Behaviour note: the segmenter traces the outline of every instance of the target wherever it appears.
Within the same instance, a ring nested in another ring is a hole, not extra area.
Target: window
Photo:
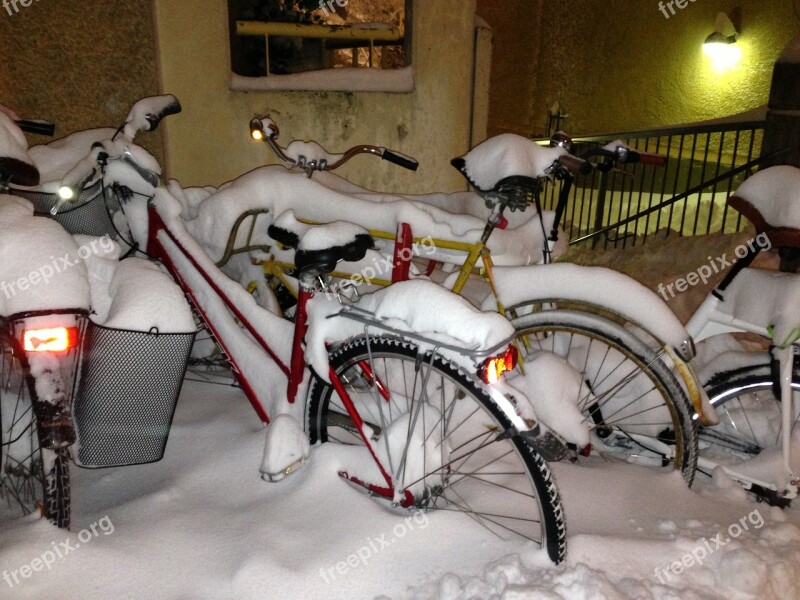
[[[410,70],[410,16],[411,0],[229,0],[232,84],[233,89],[339,89],[357,91],[372,79],[377,83],[401,82],[405,79],[413,80]]]

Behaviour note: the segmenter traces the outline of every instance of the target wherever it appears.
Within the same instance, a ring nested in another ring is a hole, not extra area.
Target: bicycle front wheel
[[[596,315],[568,310],[545,310],[511,319],[517,332],[517,345],[524,359],[536,352],[548,351],[565,358],[581,375],[588,391],[574,398],[590,427],[592,450],[611,460],[637,464],[666,471],[680,470],[686,483],[691,485],[697,467],[697,433],[693,418],[693,408],[684,391],[658,351],[654,351],[622,326]]]
[[[70,523],[69,453],[67,447],[54,450],[40,448],[39,433],[35,416],[36,386],[21,348],[14,338],[4,334],[0,336],[0,420],[0,494],[12,515],[23,515],[38,511],[59,528],[68,528]]]
[[[494,539],[532,541],[546,549],[554,563],[563,561],[566,551],[565,522],[558,492],[546,463],[519,435],[505,435],[512,425],[495,404],[483,384],[441,357],[419,352],[419,348],[401,339],[369,336],[356,338],[339,346],[331,355],[330,363],[348,393],[364,425],[360,430],[332,386],[316,378],[312,383],[307,404],[307,427],[311,443],[326,442],[351,446],[355,452],[350,480],[383,483],[361,435],[365,431],[386,469],[390,472],[395,490],[409,491],[415,500],[409,511],[451,511],[462,516],[465,524],[473,522]]]

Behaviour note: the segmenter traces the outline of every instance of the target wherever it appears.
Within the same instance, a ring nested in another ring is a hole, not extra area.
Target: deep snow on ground
[[[462,520],[454,527],[451,515],[438,513],[416,520],[394,514],[349,487],[336,475],[343,454],[332,445],[313,448],[310,463],[281,483],[271,484],[258,479],[265,432],[241,393],[237,389],[204,383],[186,382],[164,460],[157,464],[104,470],[74,470],[74,517],[72,533],[64,533],[33,517],[2,524],[0,535],[0,572],[17,570],[67,541],[76,549],[12,587],[0,580],[0,598],[228,599],[301,598],[528,598],[559,599],[796,598],[800,596],[800,509],[783,511],[750,501],[740,489],[714,486],[706,477],[689,491],[678,475],[659,475],[638,467],[591,461],[554,466],[566,509],[570,544],[566,565],[550,566],[542,552],[523,545],[487,541],[482,530]],[[694,565],[677,574],[663,570],[701,548],[711,548],[701,566]],[[731,539],[730,525],[745,522],[749,530],[716,549],[715,535]]]

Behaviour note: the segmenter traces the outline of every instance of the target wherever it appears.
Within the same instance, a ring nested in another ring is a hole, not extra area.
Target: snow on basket
[[[155,462],[163,457],[173,416],[195,334],[195,328],[190,309],[180,290],[169,277],[152,264],[140,259],[129,259],[119,264],[110,285],[111,305],[105,323],[90,322],[84,340],[79,384],[74,406],[74,414],[78,436],[78,463],[85,467],[104,467]]]

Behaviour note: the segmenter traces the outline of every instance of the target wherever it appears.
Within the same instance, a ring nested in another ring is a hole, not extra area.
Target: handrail
[[[705,188],[710,187],[735,176],[791,150],[793,148],[786,148],[750,161],[712,179],[705,181],[682,193],[608,226],[572,240],[568,243],[573,245],[602,235],[664,208],[700,192]]]

